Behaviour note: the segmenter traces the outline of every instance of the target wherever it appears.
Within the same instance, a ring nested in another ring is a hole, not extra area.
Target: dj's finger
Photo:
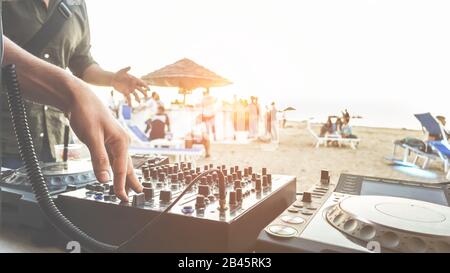
[[[138,85],[137,88],[137,90],[145,96],[146,99],[148,95],[148,93],[147,95],[148,89],[149,88],[145,85]]]
[[[135,99],[139,104],[141,102],[140,98],[137,92],[135,91],[134,90],[133,94],[135,98]]]
[[[103,138],[99,138],[91,142],[88,146],[90,153],[94,172],[98,181],[102,183],[106,183],[110,180],[110,176],[109,171],[110,165],[107,152],[104,145]]]
[[[114,190],[116,195],[120,200],[124,201],[128,201],[128,195],[125,190],[125,186],[127,174],[127,163],[128,165],[127,145],[125,141],[118,141],[108,146],[111,152],[112,169],[114,178]]]
[[[129,94],[125,96],[127,103],[128,106],[132,107],[132,100],[130,95]]]
[[[129,156],[128,159],[128,166],[127,179],[126,186],[130,188],[135,192],[138,193],[142,192],[143,188],[141,184],[137,178],[135,174],[132,162],[132,160]]]

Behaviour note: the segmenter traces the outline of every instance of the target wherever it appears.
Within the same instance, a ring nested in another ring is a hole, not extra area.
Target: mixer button
[[[177,191],[179,187],[178,184],[172,184],[171,187],[172,192],[173,191]]]
[[[302,217],[296,216],[287,215],[283,215],[282,217],[281,215],[281,220],[284,222],[291,224],[301,224],[305,222],[305,221]]]
[[[306,203],[308,203],[312,202],[312,194],[309,192],[304,192],[303,194],[302,201]]]
[[[153,199],[154,195],[154,189],[152,188],[143,188],[143,192],[145,196],[146,201],[149,201]]]
[[[205,206],[205,196],[201,195],[199,195],[196,197],[196,201],[195,206],[197,208],[204,208]]]
[[[269,234],[274,235],[280,237],[293,237],[297,235],[298,233],[298,231],[294,228],[289,226],[281,225],[270,225],[266,230]]]
[[[194,212],[194,208],[191,206],[184,206],[182,210],[183,213],[186,214],[192,214]]]
[[[294,207],[290,207],[289,209],[288,207],[288,212],[294,213],[298,213],[300,210],[299,209]]]
[[[145,203],[145,197],[144,193],[139,193],[135,194],[132,198],[132,206],[135,207],[143,206]]]
[[[95,191],[100,192],[104,192],[105,191],[105,187],[102,185],[97,185],[99,186],[95,186]]]
[[[313,213],[313,212],[309,210],[305,209],[304,208],[301,212],[301,214],[309,216],[314,214]]]
[[[167,190],[161,190],[160,193],[160,201],[164,203],[169,203],[171,201],[172,197],[172,192]]]
[[[94,195],[94,199],[97,200],[103,200],[103,193],[101,192],[96,192]]]
[[[198,188],[198,194],[205,196],[211,195],[210,194],[210,187],[207,185],[199,185]]]
[[[303,208],[303,204],[298,202],[297,202],[293,204],[294,207],[299,208]]]

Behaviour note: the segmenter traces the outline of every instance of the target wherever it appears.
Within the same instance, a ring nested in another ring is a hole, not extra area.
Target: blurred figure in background
[[[202,116],[202,122],[205,124],[208,137],[212,131],[214,140],[216,140],[215,121],[215,107],[216,99],[212,96],[210,94],[209,88],[206,88],[204,92],[203,93],[203,97],[201,102]]]
[[[151,114],[151,115],[155,115],[158,111],[159,107],[164,107],[164,105],[160,98],[159,94],[156,92],[152,92],[151,97],[147,100],[146,105],[150,110]]]
[[[204,146],[205,150],[205,157],[208,158],[210,157],[210,141],[209,137],[207,133],[204,129],[204,126],[202,126],[203,118],[202,116],[198,116],[194,124],[191,129],[191,130],[185,137],[185,148],[189,148],[188,149],[192,148],[194,144],[200,144]]]
[[[248,107],[249,113],[249,138],[256,138],[258,135],[259,112],[259,107],[257,99],[257,97],[251,96],[251,101]]]
[[[445,116],[438,115],[440,116],[436,116],[436,118],[440,124],[442,128],[443,134],[446,136],[442,136],[442,135],[436,137],[436,140],[441,140],[446,139],[444,140],[449,140],[450,136],[450,132],[446,127],[446,120]]]
[[[277,112],[278,112],[275,105],[275,102],[272,102],[270,111],[271,129],[271,135],[272,141],[278,141],[278,127]]]
[[[270,137],[271,135],[271,113],[269,108],[270,107],[266,105],[265,108],[265,135]]]
[[[352,126],[350,124],[350,117],[348,116],[346,117],[345,117],[340,131],[343,138],[352,138],[356,139],[357,137],[357,136],[353,134],[352,130]]]
[[[146,122],[147,126],[145,131],[146,135],[150,130],[149,139],[150,141],[156,139],[164,139],[166,136],[166,126],[167,128],[167,132],[170,132],[170,121],[168,116],[165,112],[165,110],[163,106],[159,106],[157,111],[155,115],[150,119],[149,118]]]

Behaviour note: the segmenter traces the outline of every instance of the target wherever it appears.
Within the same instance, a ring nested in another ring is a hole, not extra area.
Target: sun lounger
[[[414,154],[414,160],[410,163],[417,165],[420,158],[424,161],[420,166],[424,169],[428,168],[431,162],[436,161],[442,161],[444,170],[450,180],[449,164],[450,152],[448,140],[444,138],[444,139],[440,141],[426,141],[425,143],[431,147],[431,151],[424,151],[418,148],[399,141],[394,142],[394,150],[393,154],[392,159],[395,159],[395,155],[397,147],[400,147],[404,149],[403,160],[401,161],[408,164],[408,158],[410,154]],[[423,129],[430,135],[439,136],[445,136],[443,128],[437,120],[429,113],[425,113],[421,114],[415,114],[414,116],[418,119],[421,124]]]
[[[153,154],[170,156],[174,156],[176,162],[186,161],[195,162],[196,158],[204,155],[205,151],[203,146],[195,146],[191,148],[184,148],[184,142],[174,140],[158,139],[150,141],[145,133],[137,125],[132,123],[131,118],[131,108],[125,105],[122,105],[121,118],[122,123],[128,131],[134,143],[129,147],[129,152],[133,154]]]
[[[339,147],[343,144],[348,144],[352,149],[356,149],[361,139],[357,138],[343,138],[339,135],[338,134],[323,136],[325,137],[321,137],[311,128],[311,124],[309,120],[307,122],[307,129],[309,132],[314,138],[316,142],[315,145],[316,148],[320,147],[322,144],[326,146],[327,146],[329,142],[337,142]]]

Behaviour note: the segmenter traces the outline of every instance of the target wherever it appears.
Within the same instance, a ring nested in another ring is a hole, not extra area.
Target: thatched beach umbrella
[[[290,111],[295,111],[297,110],[293,107],[288,107],[284,109],[283,112]]]
[[[165,87],[179,87],[180,93],[184,95],[184,102],[185,100],[186,94],[190,94],[195,88],[207,88],[225,86],[233,83],[189,59],[185,58],[146,75],[141,78],[149,85]]]

